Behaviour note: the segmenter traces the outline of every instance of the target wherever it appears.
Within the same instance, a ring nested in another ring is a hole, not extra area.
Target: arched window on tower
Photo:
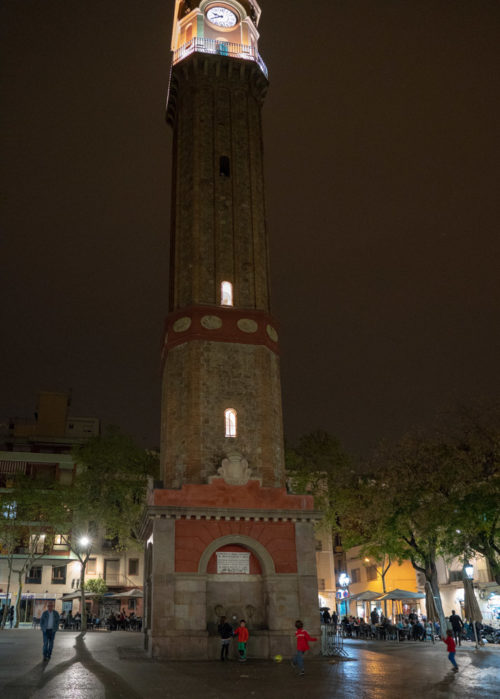
[[[227,281],[223,281],[221,284],[221,305],[228,306],[233,306],[233,287],[231,283]]]
[[[225,437],[233,438],[237,436],[237,413],[235,409],[231,408],[225,410]]]

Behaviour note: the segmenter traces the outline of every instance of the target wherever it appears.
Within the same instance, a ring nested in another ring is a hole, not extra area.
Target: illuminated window
[[[225,437],[236,437],[237,431],[237,415],[236,410],[230,409],[225,410]]]
[[[221,305],[228,306],[233,306],[233,288],[231,283],[227,281],[223,281],[221,284]]]

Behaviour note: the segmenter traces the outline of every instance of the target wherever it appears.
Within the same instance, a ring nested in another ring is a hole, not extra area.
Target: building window
[[[233,438],[237,436],[237,411],[231,408],[225,410],[225,434],[226,438]]]
[[[128,609],[134,611],[135,613],[136,605],[136,599],[134,598],[130,598],[128,601]]]
[[[233,288],[232,283],[224,280],[221,284],[221,305],[228,306],[233,306]]]
[[[66,566],[52,566],[52,584],[66,584]]]
[[[26,575],[25,582],[31,584],[41,584],[42,580],[42,566],[33,566]]]
[[[86,573],[90,575],[95,575],[97,571],[97,559],[95,558],[89,558],[86,568]]]
[[[350,578],[351,576],[351,581],[352,583],[356,583],[360,582],[360,570],[358,567],[357,569],[353,569],[352,568]]]
[[[367,581],[373,581],[377,580],[377,570],[376,566],[372,565],[373,566],[368,566],[366,567],[366,571]]]
[[[230,177],[230,161],[228,156],[221,156],[220,159],[220,175],[226,177]]]
[[[449,582],[462,582],[463,577],[462,572],[461,570],[450,570],[449,573]]]
[[[128,575],[133,575],[135,576],[139,574],[139,559],[129,559],[128,562]]]

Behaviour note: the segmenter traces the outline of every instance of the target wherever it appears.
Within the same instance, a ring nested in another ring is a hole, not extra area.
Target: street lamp
[[[339,583],[341,587],[348,587],[351,581],[349,576],[345,573],[341,573],[339,576]]]
[[[464,567],[465,573],[466,574],[468,579],[472,581],[473,579],[474,574],[474,570],[473,565],[469,564],[471,563],[466,563]]]
[[[79,541],[80,546],[83,548],[88,548],[91,542],[89,537],[87,536],[82,536]]]

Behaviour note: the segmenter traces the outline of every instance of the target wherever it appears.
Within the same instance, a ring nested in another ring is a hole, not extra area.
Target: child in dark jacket
[[[233,630],[232,626],[228,623],[226,617],[222,615],[218,629],[219,634],[221,639],[221,649],[220,660],[222,661],[227,660],[228,656],[229,645],[231,640],[233,636]]]
[[[303,624],[301,620],[297,620],[295,623],[296,631],[297,651],[292,661],[292,666],[299,671],[299,676],[303,676],[305,672],[304,669],[304,654],[309,648],[308,642],[313,642],[317,640],[316,638],[310,636],[303,628]]]

